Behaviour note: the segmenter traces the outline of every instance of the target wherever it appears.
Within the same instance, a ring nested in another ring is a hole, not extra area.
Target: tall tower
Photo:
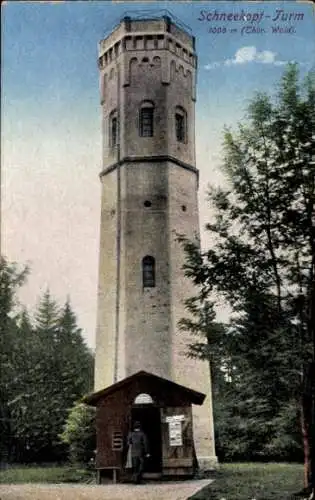
[[[183,275],[184,254],[176,236],[177,232],[193,239],[199,232],[198,205],[197,197],[198,173],[195,164],[195,127],[196,73],[197,62],[194,37],[169,17],[133,19],[125,17],[106,39],[99,43],[99,59],[103,138],[103,169],[100,175],[102,187],[98,305],[96,344],[95,390],[100,390],[140,370],[144,370],[208,394],[204,404],[193,411],[195,444],[200,465],[207,466],[215,460],[211,390],[209,369],[206,363],[188,359],[185,355],[190,338],[179,331],[178,321],[187,315],[183,301],[195,293],[190,282]]]

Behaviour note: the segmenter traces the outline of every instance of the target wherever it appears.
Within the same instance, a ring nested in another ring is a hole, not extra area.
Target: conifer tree
[[[28,272],[27,268],[22,269],[16,264],[11,264],[1,256],[0,263],[0,364],[1,368],[0,385],[0,433],[1,437],[0,446],[0,461],[10,461],[14,453],[14,420],[10,405],[16,396],[15,392],[16,380],[18,375],[16,372],[15,357],[17,352],[17,327],[18,305],[17,294],[19,289],[25,282]]]
[[[268,404],[278,418],[285,414],[283,404],[277,410],[277,397],[289,390],[291,397],[289,407],[299,409],[302,424],[307,484],[310,489],[315,489],[315,409],[312,391],[314,387],[315,285],[315,93],[314,73],[309,74],[304,83],[300,85],[297,65],[290,64],[286,70],[280,83],[276,99],[271,99],[267,94],[257,94],[249,105],[246,124],[240,124],[236,131],[225,129],[223,156],[223,168],[227,182],[227,189],[209,187],[209,197],[214,213],[213,221],[206,226],[213,237],[214,245],[203,253],[198,246],[181,237],[187,252],[185,272],[199,288],[199,308],[203,306],[205,300],[215,300],[215,295],[228,302],[232,312],[234,330],[228,345],[237,358],[242,360],[240,379],[251,381],[257,376],[257,383],[253,391],[253,397],[259,397],[264,384],[268,389]],[[271,421],[266,414],[266,425]]]

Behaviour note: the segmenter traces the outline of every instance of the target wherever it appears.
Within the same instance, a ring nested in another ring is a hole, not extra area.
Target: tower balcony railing
[[[177,26],[181,30],[190,38],[194,39],[191,28],[186,24],[169,11],[166,9],[160,9],[156,10],[150,10],[128,11],[124,12],[122,16],[118,19],[117,19],[107,27],[105,29],[103,33],[102,40],[104,40],[118,28],[123,21],[137,21],[144,20],[151,21],[165,19],[166,22],[170,22]]]

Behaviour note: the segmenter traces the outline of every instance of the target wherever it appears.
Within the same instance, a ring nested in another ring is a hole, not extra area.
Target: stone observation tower
[[[125,17],[99,45],[99,59],[103,146],[103,167],[100,175],[102,188],[99,275],[95,373],[95,391],[99,390],[142,370],[149,372],[202,392],[207,395],[204,405],[193,409],[193,425],[196,450],[201,467],[213,464],[215,457],[210,377],[208,363],[188,359],[185,355],[191,336],[183,334],[178,327],[178,321],[187,315],[183,303],[186,298],[195,294],[190,281],[183,276],[184,253],[176,238],[177,232],[193,239],[199,232],[198,205],[197,197],[198,173],[195,163],[195,115],[197,58],[194,37],[176,21],[167,16],[153,17],[149,19]]]

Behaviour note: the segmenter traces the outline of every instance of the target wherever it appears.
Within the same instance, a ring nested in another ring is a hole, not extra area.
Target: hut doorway
[[[142,429],[147,436],[149,449],[150,457],[146,459],[145,468],[145,472],[150,473],[162,473],[162,446],[161,421],[160,408],[156,405],[151,403],[149,404],[143,404],[135,402],[132,407],[131,412],[131,421],[132,427],[136,420],[140,422]]]

